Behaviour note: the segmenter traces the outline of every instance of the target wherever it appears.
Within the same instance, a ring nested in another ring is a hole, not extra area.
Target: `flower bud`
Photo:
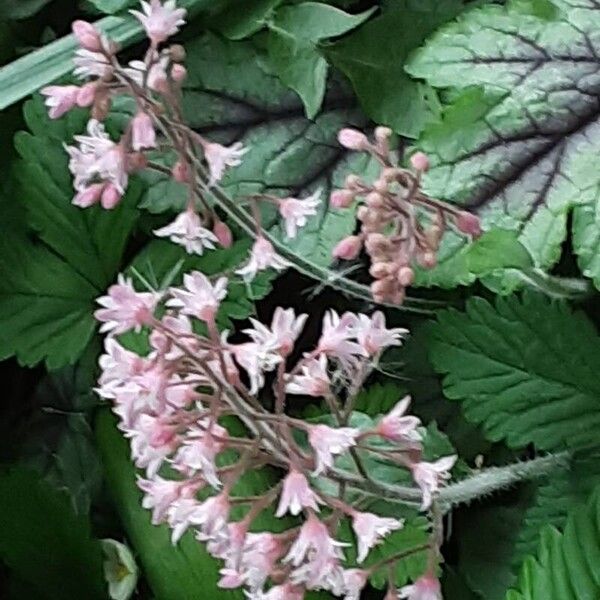
[[[421,267],[426,269],[430,269],[434,268],[437,264],[437,258],[434,252],[427,251],[418,253],[416,258],[417,262]]]
[[[344,260],[354,260],[359,254],[362,247],[362,236],[352,235],[354,236],[349,236],[341,240],[335,247],[332,253],[333,257]]]
[[[169,52],[171,60],[175,63],[183,63],[186,58],[186,53],[185,49],[182,45],[178,44],[174,44],[169,47]]]
[[[473,237],[479,237],[482,232],[479,218],[475,215],[466,211],[460,211],[455,219],[456,227],[460,232]]]
[[[375,281],[371,284],[370,288],[373,295],[380,295],[387,296],[390,292],[392,290],[393,284],[389,279],[383,279]]]
[[[77,106],[84,108],[84,107],[88,107],[93,105],[95,100],[98,84],[95,82],[89,82],[80,87],[77,94],[76,102]]]
[[[372,192],[367,195],[366,200],[367,204],[370,209],[377,210],[383,208],[385,205],[385,199],[380,193],[376,192]]]
[[[397,273],[397,279],[401,286],[406,287],[412,285],[414,281],[415,277],[414,271],[411,267],[407,266],[401,266]]]
[[[380,233],[372,233],[367,236],[365,245],[367,250],[370,254],[374,254],[388,251],[391,247],[391,243],[386,236]]]
[[[388,127],[380,126],[375,128],[375,137],[378,141],[383,142],[381,141],[386,141],[390,138],[392,134],[392,130]]]
[[[156,135],[152,118],[146,113],[140,110],[133,119],[131,123],[132,141],[132,146],[135,151],[156,147]]]
[[[443,234],[443,230],[440,226],[436,225],[432,225],[424,231],[425,237],[429,246],[433,250],[437,250],[441,239]]]
[[[181,183],[187,183],[190,178],[190,171],[188,166],[186,162],[181,161],[177,161],[172,168],[171,174],[175,180]]]
[[[388,182],[384,179],[378,179],[374,182],[373,186],[375,190],[379,193],[384,194],[388,192]]]
[[[351,174],[346,177],[345,182],[345,188],[352,190],[360,190],[362,185],[361,177]]]
[[[353,191],[345,189],[336,190],[331,194],[330,199],[330,205],[335,208],[347,208],[351,205],[355,198],[355,194]]]
[[[83,48],[93,52],[98,52],[102,50],[102,42],[100,34],[93,25],[88,22],[81,20],[75,20],[72,25],[72,31],[80,45]]]
[[[338,132],[338,142],[344,147],[351,150],[360,151],[368,150],[370,148],[370,144],[365,134],[355,129],[349,128],[344,128]]]
[[[72,202],[73,205],[78,206],[82,208],[86,208],[95,204],[99,201],[105,186],[102,182],[96,184],[92,184],[83,190],[77,193]]]
[[[187,69],[183,65],[179,64],[174,64],[171,69],[171,76],[174,81],[179,84],[183,83],[187,76]]]
[[[112,209],[116,207],[120,201],[122,197],[122,193],[112,184],[107,184],[104,189],[100,200],[101,206],[105,209]]]
[[[416,152],[410,159],[410,163],[413,168],[414,169],[419,172],[426,172],[430,166],[430,162],[428,157],[425,153],[421,152]]]
[[[217,220],[213,226],[213,232],[219,242],[224,248],[228,248],[232,246],[233,242],[233,236],[230,228],[223,221]]]
[[[373,262],[369,270],[370,275],[376,279],[381,279],[386,277],[390,274],[389,267],[389,263],[385,262],[381,262]]]

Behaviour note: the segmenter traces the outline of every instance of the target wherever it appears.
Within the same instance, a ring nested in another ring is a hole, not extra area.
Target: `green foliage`
[[[595,4],[566,0],[552,2],[509,2],[505,7],[490,3],[465,12],[460,19],[437,32],[409,63],[408,72],[436,87],[460,90],[446,109],[441,121],[428,127],[417,144],[431,156],[433,165],[425,180],[426,191],[473,209],[480,214],[486,228],[497,227],[514,230],[538,267],[548,268],[558,260],[562,243],[566,236],[567,213],[575,206],[586,215],[574,221],[575,252],[580,258],[582,268],[595,277],[596,263],[590,260],[590,244],[594,244],[593,233],[585,228],[597,202],[598,173],[595,165],[598,143],[598,109],[592,98],[597,94],[598,81],[589,77],[589,65],[595,64],[598,41],[594,33],[600,24],[600,9]],[[454,285],[471,281],[473,277],[461,268],[463,242],[448,241],[442,266],[425,280],[430,284]],[[519,280],[514,277],[510,279],[514,288]]]
[[[389,412],[406,394],[405,390],[394,382],[387,382],[383,384],[377,383],[361,391],[357,396],[355,402],[355,410],[365,413],[370,416],[375,416]]]
[[[464,413],[468,420],[482,425],[487,436],[494,441],[505,439],[509,446],[519,448],[533,442],[541,450],[556,450],[565,446],[580,447],[597,443],[597,428],[600,412],[597,399],[600,393],[600,383],[597,375],[600,369],[600,357],[598,336],[593,326],[583,314],[573,311],[564,303],[551,301],[541,296],[527,293],[520,297],[498,298],[494,305],[480,298],[469,299],[464,313],[453,309],[439,312],[437,323],[431,327],[431,359],[436,370],[444,375],[444,390],[447,398],[462,401]]]
[[[525,561],[521,571],[516,589],[508,592],[505,600],[554,600],[596,598],[600,592],[600,496],[597,490],[586,504],[571,511],[564,529],[562,533],[552,526],[544,529],[536,558],[530,557]]]
[[[0,504],[2,511],[0,522],[0,558],[36,594],[35,598],[47,600],[72,600],[78,598],[105,600],[106,594],[102,573],[102,558],[99,541],[91,538],[89,524],[86,518],[76,516],[69,505],[68,498],[39,479],[38,475],[31,471],[15,468],[0,474]]]
[[[470,272],[476,275],[489,275],[501,269],[512,268],[522,270],[532,267],[532,258],[527,250],[518,239],[517,234],[513,231],[501,229],[494,229],[485,233],[481,237],[471,244],[466,253],[466,263]]]
[[[439,111],[439,102],[432,88],[409,77],[404,70],[404,64],[410,52],[419,46],[438,26],[455,17],[462,9],[462,0],[427,1],[395,0],[386,12],[327,49],[327,55],[336,67],[342,70],[351,81],[360,103],[366,114],[378,123],[389,126],[399,134],[412,138],[417,137],[424,127],[434,119]]]

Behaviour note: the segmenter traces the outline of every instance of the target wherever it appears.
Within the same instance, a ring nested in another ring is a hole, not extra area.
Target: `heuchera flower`
[[[154,234],[160,237],[167,237],[174,243],[183,246],[188,254],[193,254],[202,255],[205,249],[214,249],[215,245],[218,241],[214,233],[203,226],[200,218],[193,208],[188,208],[177,216],[174,221],[167,225],[154,231]]]
[[[152,524],[160,524],[166,520],[169,507],[181,496],[183,487],[182,483],[178,481],[164,479],[156,474],[153,479],[148,479],[138,478],[137,484],[140,489],[145,492],[142,502],[142,506],[147,509],[152,509]]]
[[[73,72],[75,76],[83,79],[89,77],[95,77],[102,78],[107,76],[112,72],[112,67],[108,59],[105,54],[97,51],[93,51],[86,48],[80,48],[75,53],[73,60],[75,67]]]
[[[275,586],[268,591],[268,592],[249,595],[247,600],[303,600],[305,595],[303,590],[301,587],[295,586],[287,582],[286,584]]]
[[[385,317],[382,311],[377,311],[370,317],[363,314],[358,314],[358,321],[356,327],[356,336],[359,343],[368,355],[375,356],[388,347],[401,345],[401,338],[407,334],[408,330],[401,328],[386,329],[385,324]]]
[[[283,482],[283,487],[279,503],[276,514],[277,517],[282,517],[287,511],[294,515],[298,515],[303,509],[310,508],[317,512],[319,511],[318,505],[321,501],[311,488],[306,477],[297,470],[291,469]]]
[[[343,591],[344,595],[344,600],[359,600],[362,590],[366,585],[368,580],[369,574],[368,570],[356,569],[348,569],[343,572],[343,583],[344,587]]]
[[[165,41],[179,31],[179,27],[185,24],[186,9],[180,8],[176,8],[176,4],[175,0],[167,0],[163,5],[160,0],[151,0],[148,2],[142,0],[141,4],[143,12],[135,10],[130,11],[141,23],[145,30],[148,37],[153,44],[157,45]]]
[[[103,48],[101,35],[98,31],[91,23],[81,20],[77,20],[72,23],[72,31],[80,46],[90,51],[97,52]]]
[[[252,281],[258,272],[270,268],[280,271],[287,269],[291,264],[277,254],[272,244],[265,238],[261,236],[255,240],[249,261],[242,267],[235,271],[247,281]]]
[[[342,365],[346,370],[350,371],[359,356],[365,356],[365,350],[361,345],[352,340],[355,336],[356,331],[357,317],[351,313],[346,313],[340,317],[335,310],[330,310],[324,315],[321,337],[319,341],[317,351],[340,361]]]
[[[285,230],[288,238],[295,238],[297,234],[298,228],[304,227],[307,222],[307,217],[317,215],[317,208],[320,203],[321,190],[319,189],[308,197],[302,200],[292,197],[281,199],[278,204],[280,213],[284,220]]]
[[[318,358],[309,358],[300,368],[300,372],[293,375],[286,384],[286,392],[290,394],[299,394],[317,397],[327,396],[330,391],[330,387],[331,383],[327,369],[327,358],[325,354],[321,354]]]
[[[209,185],[212,186],[221,180],[227,167],[235,167],[241,164],[243,155],[248,151],[248,148],[244,148],[241,142],[236,142],[228,147],[212,142],[204,142],[202,145],[204,152],[204,157],[208,165],[210,174]]]
[[[401,529],[404,525],[404,521],[391,518],[380,517],[371,513],[366,513],[356,512],[353,516],[352,525],[358,544],[358,549],[357,562],[360,563],[364,561],[368,554],[371,548],[382,541],[383,537],[396,530]]]
[[[414,584],[405,586],[398,590],[399,598],[405,600],[442,600],[442,596],[440,583],[438,579],[431,575],[425,575],[417,580]]]
[[[135,151],[152,148],[156,148],[156,134],[151,116],[145,112],[139,111],[131,121],[132,147]]]
[[[143,61],[137,60],[130,61],[127,68],[124,69],[125,73],[140,87],[144,85],[144,80],[146,79],[146,83],[149,89],[156,92],[163,93],[168,92],[168,80],[167,69],[169,62],[169,56],[163,55],[151,65],[146,78],[147,66]]]
[[[209,322],[213,320],[219,307],[220,303],[225,297],[227,293],[227,285],[228,281],[226,277],[220,277],[213,286],[211,282],[204,274],[198,271],[194,271],[184,275],[184,285],[185,289],[175,288],[171,288],[170,292],[172,297],[167,301],[166,306],[179,309],[181,313],[196,317],[204,321]]]
[[[413,477],[415,481],[421,490],[423,496],[422,501],[421,510],[425,510],[430,507],[433,499],[433,495],[437,493],[444,482],[450,478],[450,470],[456,462],[458,456],[454,455],[452,456],[444,457],[432,463],[426,462],[420,462],[413,464],[411,468]]]
[[[249,342],[241,344],[228,346],[238,364],[245,370],[248,375],[250,382],[250,393],[255,394],[264,386],[265,382],[264,372],[272,372],[283,359],[275,342],[272,341],[268,343],[263,343]]]
[[[80,88],[71,84],[66,86],[48,86],[41,89],[40,93],[46,97],[45,103],[49,110],[48,112],[50,119],[58,119],[77,105],[77,99]]]
[[[247,334],[252,340],[258,344],[274,347],[284,356],[288,356],[293,349],[295,341],[301,332],[308,316],[307,314],[301,314],[296,317],[293,309],[284,309],[278,306],[274,312],[270,329],[256,319],[250,318],[253,328],[244,329],[243,332]]]
[[[133,329],[139,332],[144,325],[148,325],[152,322],[154,310],[158,301],[158,296],[154,293],[139,293],[134,290],[131,280],[119,275],[118,283],[109,288],[108,295],[98,298],[97,303],[103,307],[94,313],[95,318],[104,323],[100,328],[100,332],[110,332],[117,335]]]
[[[315,476],[321,474],[327,469],[333,467],[333,456],[343,453],[356,444],[356,437],[360,433],[358,429],[345,427],[335,429],[327,426],[319,424],[310,427],[308,435],[309,442],[315,452],[316,464],[314,474]]]
[[[392,441],[402,443],[421,442],[421,436],[416,429],[420,426],[420,418],[410,415],[405,415],[411,400],[408,395],[395,405],[390,412],[381,419],[376,427],[377,434],[386,439]]]

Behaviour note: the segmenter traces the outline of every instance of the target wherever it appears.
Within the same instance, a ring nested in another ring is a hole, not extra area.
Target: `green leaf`
[[[574,312],[564,303],[551,301],[541,296],[527,293],[519,297],[497,298],[495,306],[480,298],[469,299],[464,313],[453,309],[440,312],[436,323],[431,327],[430,350],[432,362],[438,372],[444,374],[444,392],[449,399],[461,401],[466,419],[481,425],[487,437],[495,442],[504,438],[510,447],[520,448],[532,443],[541,450],[554,450],[564,447],[581,447],[598,443],[597,427],[600,422],[600,379],[600,347],[597,334],[591,322],[581,312]]]
[[[150,512],[141,506],[142,495],[135,482],[136,471],[130,460],[128,444],[117,428],[115,420],[108,410],[102,410],[97,417],[96,435],[99,448],[103,458],[107,484],[129,540],[135,550],[147,580],[157,600],[197,600],[200,594],[207,592],[214,600],[241,598],[241,594],[219,589],[217,585],[219,565],[205,550],[202,544],[196,540],[191,532],[186,533],[175,548],[171,543],[169,530],[166,525],[156,526],[151,524]]]
[[[68,498],[42,481],[35,472],[15,468],[0,475],[0,505],[2,509],[2,518],[0,522],[0,559],[25,582],[34,588],[41,598],[49,600],[71,600],[78,598],[103,600],[107,597],[102,575],[101,549],[98,540],[90,538],[90,528],[87,519],[75,516],[70,507]]]
[[[596,288],[600,289],[600,205],[587,204],[587,205],[575,207],[573,211],[573,245],[577,249],[578,259],[578,263],[584,275],[592,279]]]
[[[526,269],[532,267],[532,259],[528,251],[520,242],[516,233],[510,230],[494,229],[485,233],[470,246],[466,252],[467,268],[476,275],[486,275],[505,268]]]
[[[567,214],[576,205],[596,206],[599,177],[596,160],[600,143],[599,109],[594,99],[600,91],[600,81],[592,75],[600,47],[596,32],[600,24],[600,8],[596,3],[573,0],[553,0],[554,11],[548,11],[548,2],[508,2],[505,6],[489,3],[464,13],[459,20],[439,30],[408,64],[408,72],[439,88],[451,88],[454,99],[444,114],[441,122],[428,128],[419,141],[418,146],[430,155],[432,167],[424,180],[426,192],[467,207],[480,215],[485,229],[496,227],[514,230],[533,258],[536,267],[547,269],[557,262],[567,233]],[[449,265],[454,258],[459,261],[464,243],[456,243],[446,251],[445,272],[433,273],[427,281],[450,286],[471,281],[456,264],[456,275]],[[584,257],[588,251],[588,237],[581,235],[574,251]],[[519,277],[511,277],[513,289],[520,283]]]
[[[21,0],[18,2],[14,2],[14,0],[0,0],[0,19],[5,20],[17,20],[29,18],[42,9],[45,5],[49,4],[52,0]]]
[[[370,416],[375,416],[389,412],[406,394],[406,390],[394,382],[387,382],[383,384],[376,383],[361,391],[357,396],[355,402],[355,410],[361,412],[368,414]]]
[[[597,598],[600,594],[600,494],[597,489],[586,505],[578,507],[570,512],[567,522],[562,533],[550,526],[544,529],[536,558],[530,557],[524,562],[516,588],[508,592],[505,600],[541,600],[590,599]]]
[[[281,4],[283,0],[250,0],[250,2],[246,2],[242,11],[238,3],[234,2],[226,6],[224,10],[216,14],[209,24],[212,28],[217,30],[231,40],[240,40],[252,35],[264,27],[267,23],[269,16],[273,12],[275,8]]]
[[[327,62],[318,49],[318,45],[322,40],[342,35],[355,28],[366,20],[373,12],[375,8],[353,16],[329,5],[315,2],[303,2],[278,9],[269,25],[271,30],[269,38],[269,53],[270,63],[281,80],[301,97],[306,109],[306,114],[309,119],[314,118],[322,104],[325,93],[328,67]]]
[[[349,153],[339,146],[336,138],[338,130],[345,125],[362,126],[365,118],[355,108],[354,98],[348,90],[333,82],[321,112],[312,123],[304,117],[302,104],[296,96],[282,85],[278,78],[265,70],[265,55],[250,42],[228,42],[208,33],[188,45],[189,74],[184,97],[184,107],[187,118],[196,131],[227,144],[239,139],[251,149],[240,166],[230,170],[223,182],[224,189],[234,198],[251,194],[269,193],[281,196],[289,194],[304,197],[318,188],[322,189],[322,200],[317,216],[313,217],[297,238],[286,240],[275,212],[268,206],[263,213],[263,224],[284,241],[287,249],[321,266],[331,264],[331,250],[340,239],[353,231],[356,223],[353,211],[329,210],[327,198],[332,189],[342,185],[350,171],[368,175],[374,171],[374,163],[367,157],[357,153]],[[180,210],[185,206],[185,189],[174,188],[167,177],[155,177],[141,205],[153,212],[162,212],[171,207]]]
[[[7,209],[13,212],[14,223],[4,220],[0,242],[0,358],[16,355],[21,363],[29,365],[45,360],[48,367],[53,369],[74,362],[89,342],[95,326],[93,315],[94,301],[114,279],[130,232],[137,218],[137,211],[130,205],[136,201],[139,188],[133,183],[126,196],[116,209],[108,212],[96,207],[83,210],[71,205],[72,189],[67,158],[61,143],[70,139],[74,131],[68,126],[80,124],[76,116],[60,128],[48,125],[47,136],[42,133],[49,121],[43,112],[40,98],[26,106],[25,113],[28,123],[37,135],[21,132],[16,137],[15,142],[22,159],[16,164],[14,185],[6,189],[2,201],[4,205],[21,203]]]
[[[404,64],[410,52],[421,44],[427,36],[443,23],[455,17],[462,9],[462,0],[456,0],[412,2],[408,0],[394,0],[391,9],[327,49],[327,55],[336,67],[343,71],[351,81],[361,105],[368,116],[378,123],[389,126],[399,134],[412,138],[417,137],[427,123],[433,120],[437,111],[434,92],[431,88],[410,78],[404,71]]]
[[[103,13],[108,14],[113,14],[118,12],[126,8],[136,6],[140,3],[136,0],[89,0],[93,6]]]
[[[0,110],[26,97],[42,87],[71,72],[73,68],[72,57],[78,46],[73,35],[68,35],[28,54],[3,67],[0,73]],[[127,15],[122,17],[110,16],[97,21],[95,25],[111,39],[125,47],[141,40],[143,36],[143,30],[139,21],[132,16]],[[187,9],[190,17],[211,6],[213,0],[180,0],[179,5]]]

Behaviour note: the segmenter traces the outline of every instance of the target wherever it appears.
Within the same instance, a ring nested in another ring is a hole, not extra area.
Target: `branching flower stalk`
[[[98,302],[102,306],[95,314],[106,336],[98,394],[112,402],[122,432],[130,440],[132,460],[145,474],[137,480],[154,523],[169,523],[174,544],[189,529],[222,564],[220,587],[241,588],[254,600],[301,600],[307,590],[326,590],[347,600],[357,600],[370,577],[379,570],[390,575],[387,599],[434,600],[441,598],[438,575],[443,537],[443,514],[455,505],[550,471],[563,457],[543,457],[527,463],[489,469],[447,486],[457,456],[441,457],[432,462],[423,459],[424,430],[418,418],[407,414],[411,400],[405,397],[376,422],[358,427],[353,418],[355,399],[385,349],[400,344],[407,330],[386,327],[384,314],[326,313],[317,345],[294,360],[296,343],[309,316],[278,307],[269,325],[252,319],[244,342],[232,343],[228,332],[219,332],[216,317],[230,282],[225,276],[213,280],[196,271],[184,274],[182,286],[139,292],[123,275]],[[78,106],[92,109],[86,135],[75,136],[76,145],[67,147],[75,190],[73,204],[83,209],[96,204],[110,210],[121,202],[131,175],[146,168],[168,174],[188,189],[187,207],[172,223],[155,231],[195,255],[232,244],[233,233],[212,206],[210,198],[255,241],[249,259],[235,274],[250,282],[260,270],[294,267],[332,283],[328,272],[289,252],[262,228],[258,202],[275,204],[288,237],[293,238],[316,212],[321,199],[318,189],[305,199],[264,195],[243,199],[248,211],[217,187],[227,169],[239,165],[248,151],[239,142],[227,147],[202,137],[183,122],[180,90],[186,76],[182,46],[161,47],[184,24],[185,12],[170,1],[142,2],[143,12],[132,11],[144,27],[151,44],[143,59],[121,66],[116,47],[90,24],[78,20],[72,27],[81,47],[75,58],[75,75],[86,80],[82,85],[51,86],[42,90],[52,119]],[[414,263],[429,269],[435,264],[439,242],[449,225],[472,238],[480,233],[477,217],[424,195],[420,188],[420,177],[428,165],[425,155],[413,155],[410,170],[395,166],[389,147],[390,130],[377,128],[374,143],[357,130],[340,131],[339,142],[350,150],[369,152],[382,166],[378,179],[371,184],[354,175],[330,198],[334,209],[356,208],[360,231],[338,243],[333,256],[347,261],[357,258],[363,247],[370,259],[371,289],[341,277],[334,285],[375,302],[400,305],[414,277]],[[405,526],[404,520],[364,510],[375,498],[425,512],[431,523],[428,542],[364,565],[372,549]],[[133,97],[137,110],[116,143],[102,125],[117,94]],[[397,590],[393,573],[398,562],[417,552],[427,552],[427,570],[412,584]],[[287,406],[299,395],[320,399],[330,412],[317,422],[293,418]],[[391,484],[372,477],[368,465],[374,461],[404,475],[405,485]],[[126,349],[119,336],[131,331],[148,337],[150,352],[141,355]],[[283,476],[252,490],[246,474],[260,471],[272,466]],[[280,524],[275,533],[260,526],[265,513]]]

